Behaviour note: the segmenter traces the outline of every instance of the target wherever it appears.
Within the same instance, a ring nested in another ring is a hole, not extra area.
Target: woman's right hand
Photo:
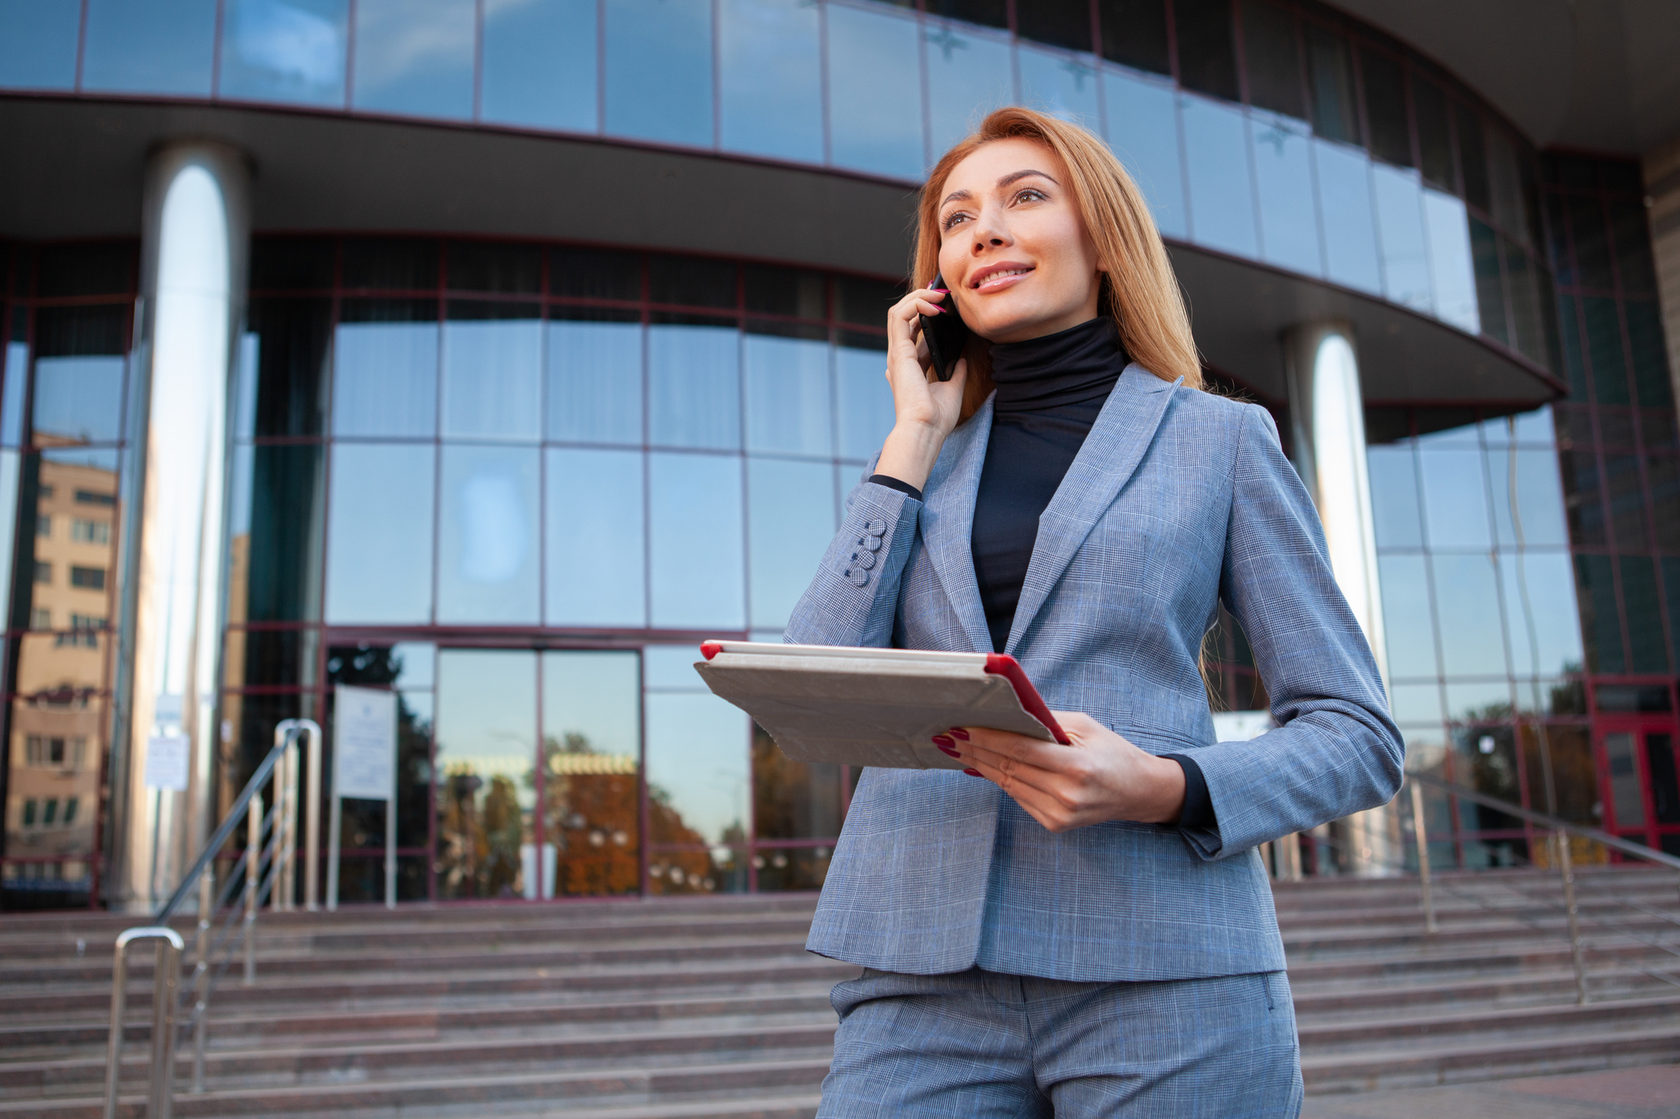
[[[960,415],[967,372],[966,358],[958,361],[950,381],[939,382],[933,374],[927,348],[920,336],[918,315],[946,313],[941,305],[952,297],[933,288],[914,289],[888,310],[888,347],[886,376],[894,396],[895,425],[885,442],[875,471],[922,488],[945,439],[954,428]]]

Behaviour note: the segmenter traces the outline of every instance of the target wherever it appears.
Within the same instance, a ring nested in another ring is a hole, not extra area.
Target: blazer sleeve
[[[1397,793],[1404,771],[1404,742],[1391,718],[1382,680],[1367,640],[1332,573],[1322,525],[1308,491],[1282,450],[1272,416],[1259,405],[1244,405],[1232,480],[1232,499],[1219,595],[1244,631],[1266,688],[1277,727],[1251,740],[1222,742],[1194,751],[1212,802],[1215,827],[1187,830],[1184,837],[1198,854],[1211,860],[1387,802]]]
[[[922,502],[906,492],[868,480],[867,474],[847,498],[840,528],[828,547],[811,582],[791,614],[783,641],[804,644],[887,647],[891,644],[901,578],[911,550]]]

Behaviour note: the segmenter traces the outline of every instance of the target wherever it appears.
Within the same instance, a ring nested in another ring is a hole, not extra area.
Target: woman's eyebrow
[[[996,185],[1000,188],[1005,187],[1025,177],[1036,176],[1044,178],[1053,184],[1059,186],[1059,182],[1046,173],[1033,169],[1022,169],[1008,174],[1000,178]],[[946,196],[940,203],[941,207],[953,201],[972,199],[972,192],[965,189],[959,189]]]

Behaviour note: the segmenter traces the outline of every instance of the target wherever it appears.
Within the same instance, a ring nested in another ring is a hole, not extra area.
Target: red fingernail
[[[961,754],[955,748],[941,745],[938,748],[948,756],[954,759],[961,759]]]
[[[946,733],[954,738],[966,741],[970,740],[970,736],[964,729],[955,727],[949,729]]]
[[[938,292],[942,294],[948,294],[950,289],[937,288],[933,288],[932,291]]]
[[[980,777],[983,775],[978,771],[971,768],[966,768],[962,771],[969,776]]]
[[[935,735],[932,739],[933,744],[943,747],[954,747],[955,744],[953,739],[946,735]]]

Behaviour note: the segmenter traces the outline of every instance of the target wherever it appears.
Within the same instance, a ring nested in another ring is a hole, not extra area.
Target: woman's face
[[[941,236],[938,265],[966,324],[984,339],[995,342],[1019,341],[1060,331],[1097,316],[1100,273],[1096,250],[1068,191],[1069,176],[1061,160],[1046,146],[1032,139],[1013,138],[986,143],[956,165],[941,187],[937,221]]]

